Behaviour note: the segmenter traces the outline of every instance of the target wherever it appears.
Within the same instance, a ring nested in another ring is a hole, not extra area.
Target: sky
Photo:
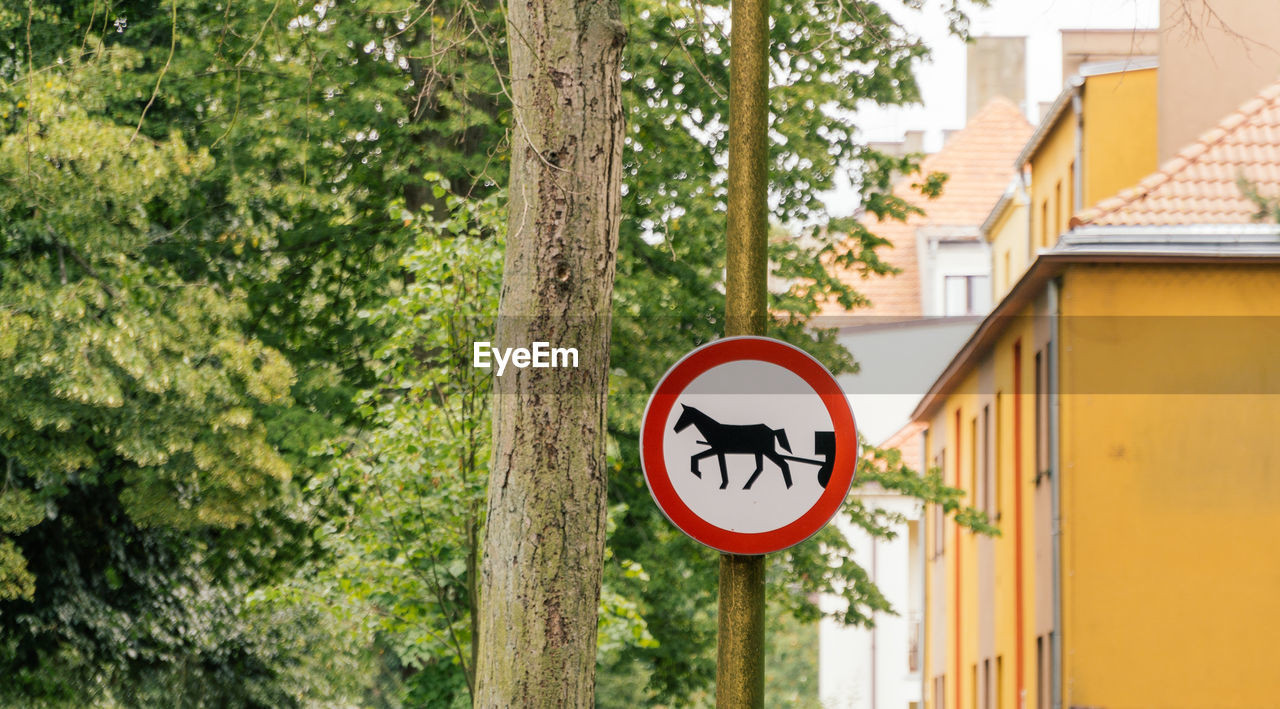
[[[989,8],[971,11],[971,33],[975,36],[1027,36],[1027,95],[1031,122],[1036,123],[1039,102],[1051,102],[1062,89],[1060,29],[1152,29],[1158,25],[1158,0],[992,0]],[[885,3],[907,30],[922,38],[932,50],[932,58],[917,69],[924,105],[886,109],[868,105],[855,115],[864,141],[900,140],[906,130],[925,130],[925,151],[936,151],[942,144],[942,131],[962,128],[965,120],[965,43],[950,34],[941,8],[946,0],[927,0],[921,11],[906,10],[898,3]],[[845,184],[828,195],[826,202],[834,215],[848,215],[856,205],[853,191]]]

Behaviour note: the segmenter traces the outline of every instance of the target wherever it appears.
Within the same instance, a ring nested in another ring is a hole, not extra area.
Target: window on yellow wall
[[[1063,183],[1061,179],[1055,184],[1054,205],[1053,235],[1052,240],[1055,244],[1058,236],[1062,230],[1061,226],[1064,221],[1063,216],[1064,212],[1063,191]]]
[[[942,526],[944,517],[941,505],[931,505],[929,508],[929,526],[931,534],[930,545],[930,560],[935,559],[942,554],[942,542],[943,536]]]
[[[992,435],[994,456],[992,463],[994,488],[995,517],[996,523],[1002,519],[1003,483],[1003,472],[1000,466],[1003,436],[1002,432],[1003,420],[1003,395],[1000,391],[995,396],[995,417]]]
[[[1066,231],[1070,221],[1070,217],[1074,215],[1077,210],[1075,199],[1075,164],[1074,161],[1069,164],[1068,168],[1066,188],[1066,204],[1067,214],[1064,220],[1064,226],[1063,231]]]
[[[1041,203],[1041,209],[1039,235],[1039,247],[1048,247],[1049,229],[1049,212],[1048,210],[1049,204],[1047,196]]]
[[[1052,644],[1053,632],[1051,631],[1037,639],[1037,696],[1038,706],[1042,709],[1049,709],[1052,701],[1052,679],[1053,675],[1052,656]]]
[[[1050,630],[1045,636],[1045,675],[1044,684],[1045,706],[1048,707],[1053,703],[1053,693],[1054,679],[1056,672],[1055,657],[1053,641],[1054,641],[1054,631]]]
[[[976,663],[971,666],[970,697],[970,706],[977,709],[978,705],[978,666]]]
[[[938,709],[945,709],[946,705],[945,698],[945,675],[939,675],[934,678],[934,706]]]
[[[1044,679],[1045,660],[1044,649],[1044,637],[1040,636],[1036,638],[1036,705],[1037,709],[1047,709],[1047,704],[1046,689]]]
[[[983,698],[982,707],[985,709],[992,709],[992,687],[993,683],[992,674],[992,666],[990,658],[983,659],[983,691],[982,689]]]
[[[940,556],[945,552],[945,511],[942,505],[933,505],[931,522],[933,541],[933,558]],[[933,466],[946,480],[943,468],[945,458],[945,447],[934,457]]]
[[[995,697],[995,709],[1003,709],[1004,705],[1003,698],[1003,689],[1004,683],[1003,674],[1003,665],[1002,656],[997,656],[995,665],[996,669],[996,673],[994,693]]]
[[[1034,399],[1035,411],[1035,444],[1036,458],[1035,481],[1038,486],[1047,469],[1048,454],[1047,415],[1047,403],[1044,358],[1042,352],[1036,352],[1035,357],[1035,395]]]
[[[1007,291],[1011,286],[1013,277],[1011,271],[1011,255],[1009,250],[1005,250],[1003,254],[1003,278],[1000,286],[1002,291]]]
[[[970,474],[969,497],[971,504],[986,512],[979,489],[980,479],[978,473],[978,447],[979,443],[978,430],[978,417],[971,418],[969,434],[969,458],[968,465]]]
[[[989,404],[983,406],[982,417],[981,443],[982,447],[982,475],[983,511],[990,517],[995,516],[995,505],[993,500],[994,492],[993,466],[991,444],[991,408]]]

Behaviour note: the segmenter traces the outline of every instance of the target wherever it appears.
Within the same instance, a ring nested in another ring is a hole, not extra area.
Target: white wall
[[[919,675],[909,671],[910,614],[917,599],[910,590],[918,573],[911,568],[910,538],[906,522],[895,526],[897,536],[891,540],[871,540],[863,530],[838,522],[855,549],[855,560],[866,570],[898,614],[876,613],[874,628],[850,628],[825,618],[820,626],[819,696],[825,709],[876,709],[886,707],[906,707],[908,702],[920,700]],[[919,507],[912,501],[884,493],[862,497],[883,508],[899,512],[909,519],[919,518]],[[821,601],[824,611],[832,611],[839,607],[836,597],[824,597]]]
[[[989,245],[983,240],[963,241],[947,241],[918,237],[919,244],[922,303],[922,308],[926,316],[946,316],[944,285],[947,276],[982,276],[987,277],[977,309],[978,314],[984,314],[991,308],[991,258]]]
[[[840,375],[837,380],[849,399],[861,437],[873,444],[879,444],[904,426],[916,404],[976,327],[980,317],[960,318],[927,318],[889,324],[869,318],[871,324],[841,328],[838,339],[853,355],[860,366],[860,373]]]
[[[855,560],[866,570],[899,615],[877,614],[875,628],[847,628],[827,619],[820,624],[819,696],[827,709],[905,709],[911,701],[920,701],[920,675],[909,671],[912,611],[918,611],[923,598],[918,549],[913,548],[907,522],[897,525],[894,540],[872,540],[863,530],[849,526],[837,516],[837,523],[854,548]],[[870,316],[864,325],[842,327],[838,340],[852,352],[861,367],[858,374],[843,375],[838,379],[850,401],[862,437],[877,445],[906,425],[912,409],[978,325],[981,316],[956,318],[930,317],[891,324]],[[898,512],[908,519],[920,519],[918,503],[875,489],[861,489],[855,493],[867,504]],[[936,276],[972,268],[972,253],[943,251]],[[834,611],[838,601],[832,596],[819,600],[825,611]]]

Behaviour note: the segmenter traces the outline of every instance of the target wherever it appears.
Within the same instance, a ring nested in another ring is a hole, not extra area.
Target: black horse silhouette
[[[693,407],[682,405],[682,412],[674,427],[674,431],[678,433],[692,424],[703,437],[708,449],[693,455],[690,460],[691,472],[700,479],[699,460],[717,455],[722,478],[720,489],[727,489],[728,477],[725,456],[729,454],[753,454],[756,459],[756,468],[743,489],[749,489],[763,470],[763,458],[769,458],[781,471],[787,488],[792,487],[792,480],[786,458],[776,452],[775,440],[789,453],[791,449],[784,430],[770,428],[764,424],[742,425],[730,425],[719,423],[706,414]]]
[[[768,457],[782,472],[787,489],[793,485],[787,460],[819,466],[817,476],[819,485],[825,489],[832,477],[836,450],[835,431],[817,431],[814,435],[814,451],[821,459],[810,459],[777,453],[774,441],[790,454],[791,448],[783,429],[772,429],[763,424],[745,425],[730,425],[719,423],[706,414],[693,407],[682,405],[682,412],[673,429],[677,433],[693,425],[706,440],[697,442],[709,447],[690,458],[691,472],[700,479],[699,461],[713,455],[717,456],[722,478],[720,489],[727,489],[728,479],[725,456],[729,454],[750,454],[756,457],[756,468],[744,487],[748,490],[763,470],[763,458]]]

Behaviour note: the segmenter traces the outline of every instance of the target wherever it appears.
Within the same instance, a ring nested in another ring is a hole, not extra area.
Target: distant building
[[[1023,179],[1015,178],[1009,184],[1001,198],[978,230],[989,246],[992,258],[991,277],[993,302],[999,302],[1017,280],[1029,267],[1035,253],[1028,228],[1030,199]]]
[[[1160,34],[1158,30],[1150,29],[1062,29],[1060,33],[1062,49],[1062,82],[1065,86],[1074,77],[1082,74],[1081,67],[1087,64],[1095,65],[1125,61],[1135,57],[1154,56],[1158,54]]]
[[[1160,104],[1158,137],[1159,141],[1158,158],[1161,162],[1169,159],[1183,146],[1214,125],[1220,118],[1280,75],[1280,3],[1251,0],[1160,0],[1160,32],[1159,57],[1162,70],[1159,80]]]
[[[875,141],[869,142],[867,147],[894,157],[904,157],[910,154],[922,155],[926,152],[924,146],[924,130],[909,130],[904,132],[902,140],[894,141]]]
[[[930,508],[922,533],[925,576],[924,706],[937,709],[1104,707],[1111,709],[1276,706],[1275,628],[1280,626],[1280,564],[1266,546],[1280,534],[1280,440],[1273,434],[1280,407],[1280,225],[1255,222],[1258,206],[1241,192],[1241,179],[1266,196],[1280,195],[1280,84],[1261,91],[1130,189],[1102,197],[1127,159],[1098,175],[1098,188],[1090,193],[1088,170],[1101,167],[1088,154],[1090,126],[1128,124],[1133,139],[1147,147],[1145,113],[1089,114],[1090,79],[1082,87],[1084,163],[1075,198],[1059,197],[1061,176],[1071,174],[1072,151],[1050,146],[1057,133],[1066,147],[1076,131],[1043,126],[1023,160],[1031,174],[1029,194],[1015,184],[984,225],[1002,259],[1001,244],[1031,242],[1027,268],[998,290],[1000,301],[935,381],[911,418],[925,429],[920,457],[941,468],[948,483],[966,490],[966,503],[986,512],[1002,532],[998,538],[970,534]],[[1100,201],[1069,219],[1066,205],[1096,198]],[[1025,222],[1012,211],[1020,204],[1031,209]],[[1106,101],[1128,102],[1112,86]]]

